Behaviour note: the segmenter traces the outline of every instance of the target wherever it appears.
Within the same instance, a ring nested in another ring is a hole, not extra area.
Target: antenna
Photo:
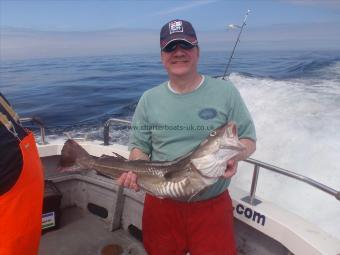
[[[244,18],[242,26],[231,24],[227,26],[231,29],[240,29],[239,33],[233,48],[232,52],[230,56],[224,73],[222,79],[225,80],[225,77],[227,73],[236,48],[240,40],[240,37],[244,27],[246,24],[246,20],[250,12],[250,10],[247,10],[247,11]]]

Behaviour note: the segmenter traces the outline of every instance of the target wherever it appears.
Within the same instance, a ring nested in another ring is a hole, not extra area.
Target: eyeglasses
[[[196,46],[184,41],[179,41],[181,42],[173,42],[167,45],[162,51],[169,53],[175,51],[175,49],[177,48],[177,44],[181,49],[185,50],[189,50],[192,49]]]

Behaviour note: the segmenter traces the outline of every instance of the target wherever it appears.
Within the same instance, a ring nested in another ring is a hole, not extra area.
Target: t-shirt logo
[[[176,33],[179,32],[183,32],[183,28],[182,21],[172,21],[174,22],[170,22],[169,25],[170,34]]]
[[[199,115],[200,118],[206,120],[215,118],[217,115],[217,111],[213,108],[205,108],[201,110],[198,115]]]

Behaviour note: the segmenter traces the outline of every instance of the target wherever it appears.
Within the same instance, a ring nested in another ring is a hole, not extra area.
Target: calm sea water
[[[255,121],[258,136],[257,151],[252,157],[308,176],[340,191],[340,52],[267,52],[237,52],[230,69],[230,79],[239,89]],[[144,55],[124,56],[111,56],[49,59],[16,61],[1,61],[0,82],[0,90],[10,101],[21,117],[39,116],[46,125],[49,141],[64,139],[63,132],[69,132],[74,136],[87,134],[92,139],[102,140],[102,128],[104,121],[111,117],[130,119],[140,96],[147,89],[157,85],[167,79],[158,55]],[[334,198],[285,177],[262,171],[260,176],[257,195],[274,202],[308,219],[340,239],[340,204]],[[228,57],[228,52],[202,53],[199,69],[201,73],[213,76],[222,76]],[[232,185],[249,190],[252,171],[246,167],[233,178]],[[128,131],[117,127],[111,131],[112,140],[122,143],[127,143]]]

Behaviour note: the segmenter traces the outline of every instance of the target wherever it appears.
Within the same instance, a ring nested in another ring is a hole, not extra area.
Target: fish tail
[[[65,142],[65,143],[61,151],[61,157],[59,162],[59,166],[58,170],[62,172],[66,172],[67,171],[69,172],[83,170],[91,168],[91,167],[93,160],[92,156],[83,148],[76,142],[74,140],[70,139]]]

